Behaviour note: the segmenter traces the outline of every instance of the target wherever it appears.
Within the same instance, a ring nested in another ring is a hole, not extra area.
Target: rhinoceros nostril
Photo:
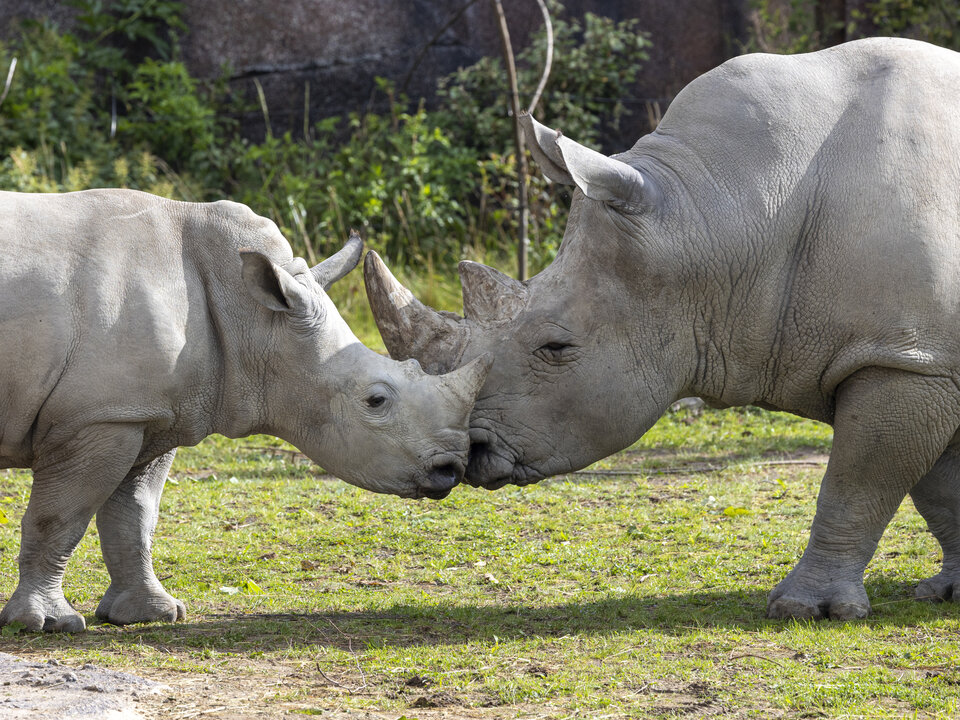
[[[434,467],[427,475],[425,479],[420,485],[420,491],[423,496],[437,500],[445,498],[460,481],[463,473],[462,468],[450,463]]]
[[[468,478],[482,467],[485,459],[489,454],[490,445],[486,442],[471,442],[468,457],[468,465],[467,474]]]

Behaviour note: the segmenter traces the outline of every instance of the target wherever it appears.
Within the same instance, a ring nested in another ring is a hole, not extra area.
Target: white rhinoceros
[[[266,432],[289,441],[332,473],[362,488],[409,497],[444,497],[459,480],[467,463],[469,413],[488,366],[486,358],[442,377],[426,375],[414,361],[400,364],[363,347],[344,322],[324,290],[358,263],[363,243],[355,234],[340,252],[313,268],[295,256],[274,223],[233,202],[183,203],[128,190],[96,190],[58,195],[0,193],[0,323],[6,358],[0,371],[0,467],[31,467],[34,477],[30,500],[22,521],[19,585],[0,614],[0,626],[17,621],[30,630],[82,631],[85,621],[64,598],[61,582],[68,559],[94,514],[111,583],[95,613],[115,624],[184,618],[184,605],[164,591],[153,570],[150,549],[162,489],[177,446],[193,445],[214,432],[233,437]]]
[[[922,42],[872,38],[793,58],[758,53],[736,58],[694,81],[677,96],[656,131],[640,139],[630,151],[607,158],[526,117],[524,123],[530,149],[549,180],[576,186],[563,243],[554,263],[525,284],[473,263],[461,264],[465,318],[429,311],[396,283],[376,257],[369,254],[365,268],[371,302],[388,348],[395,358],[418,358],[428,371],[444,371],[488,351],[496,358],[473,412],[467,482],[493,488],[574,470],[633,443],[677,398],[696,394],[719,406],[753,405],[784,410],[834,425],[834,448],[821,488],[808,546],[799,563],[768,597],[769,616],[855,618],[870,611],[862,575],[888,522],[908,492],[943,548],[942,572],[920,584],[917,596],[960,599],[960,102],[960,55]]]

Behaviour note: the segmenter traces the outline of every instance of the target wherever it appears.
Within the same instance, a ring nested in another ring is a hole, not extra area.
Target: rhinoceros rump
[[[312,269],[296,257],[274,223],[233,202],[180,203],[133,191],[99,190],[59,195],[0,194],[0,322],[6,358],[0,376],[0,467],[32,467],[35,481],[22,523],[19,585],[0,614],[0,625],[20,621],[30,630],[83,630],[85,621],[64,599],[61,583],[66,563],[94,513],[111,584],[97,609],[98,617],[117,624],[183,618],[185,606],[165,592],[153,572],[150,548],[161,492],[177,446],[195,444],[213,432],[233,437],[266,432],[288,440],[328,470],[359,487],[409,497],[444,497],[461,477],[467,461],[469,411],[489,365],[486,358],[442,377],[426,375],[415,361],[397,363],[364,347],[347,327],[324,290],[358,263],[363,243],[354,235],[342,251]]]
[[[608,159],[525,117],[530,149],[549,180],[576,186],[564,240],[554,263],[527,283],[519,283],[481,265],[461,264],[465,318],[434,313],[403,292],[374,255],[365,264],[368,293],[384,338],[394,358],[416,357],[431,372],[445,371],[485,351],[496,355],[472,416],[468,482],[492,488],[577,469],[628,445],[645,432],[675,399],[696,394],[720,406],[752,404],[791,412],[834,425],[834,443],[805,554],[768,598],[771,617],[862,617],[870,611],[862,575],[888,522],[908,491],[943,549],[942,572],[919,585],[918,597],[960,598],[960,55],[928,44],[897,39],[871,39],[794,57],[754,54],[734,59],[694,81],[677,96],[656,131],[640,139],[630,151]]]

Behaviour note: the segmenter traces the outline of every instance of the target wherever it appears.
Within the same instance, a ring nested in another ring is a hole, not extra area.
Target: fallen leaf
[[[356,585],[363,587],[379,587],[388,585],[389,583],[383,580],[379,579],[362,579],[357,581]]]

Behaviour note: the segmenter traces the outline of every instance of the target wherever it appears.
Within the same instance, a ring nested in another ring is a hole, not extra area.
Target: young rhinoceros
[[[184,604],[167,594],[153,572],[150,547],[163,486],[177,446],[193,445],[214,432],[233,437],[266,432],[289,441],[329,471],[362,488],[409,497],[443,498],[460,479],[466,463],[468,414],[487,371],[486,358],[444,376],[427,376],[414,361],[398,363],[363,347],[344,322],[324,290],[358,263],[363,244],[355,234],[340,252],[313,268],[295,256],[274,223],[233,202],[183,203],[128,190],[95,190],[59,195],[0,193],[0,324],[7,357],[0,372],[0,467],[32,467],[35,482],[22,523],[19,584],[0,614],[0,625],[19,621],[29,630],[80,631],[86,623],[64,598],[61,583],[66,563],[94,514],[111,583],[97,609],[97,617],[118,624],[184,618]]]
[[[792,412],[833,424],[834,441],[806,551],[792,571],[770,594],[767,613],[774,617],[862,617],[870,610],[862,576],[892,515],[908,492],[943,549],[942,571],[919,584],[918,596],[960,600],[960,54],[915,41],[872,38],[809,54],[785,57],[763,54],[739,56],[694,81],[676,97],[656,130],[620,156],[605,157],[526,117],[523,122],[531,151],[549,179],[576,187],[562,245],[553,264],[524,284],[475,263],[461,265],[465,318],[433,313],[395,283],[373,253],[367,256],[368,293],[387,346],[395,358],[417,357],[428,371],[447,370],[493,349],[497,356],[472,415],[468,482],[492,488],[568,472],[630,445],[678,398],[694,394],[726,406],[753,404]]]

